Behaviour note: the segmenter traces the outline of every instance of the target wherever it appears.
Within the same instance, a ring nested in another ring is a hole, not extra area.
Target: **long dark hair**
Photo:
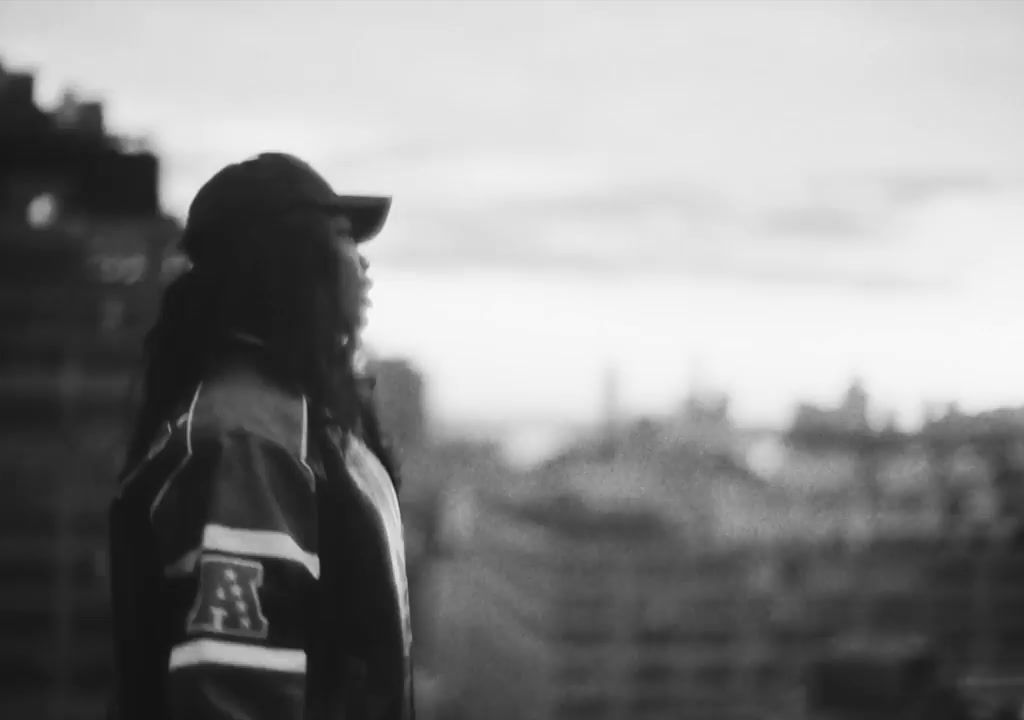
[[[359,430],[398,484],[398,466],[381,430],[373,404],[353,370],[356,330],[348,325],[339,301],[340,268],[332,246],[331,218],[325,212],[307,209],[270,217],[236,215],[228,222],[186,227],[182,245],[194,264],[166,288],[155,324],[145,338],[141,405],[126,455],[125,474],[143,458],[159,427],[183,404],[214,363],[224,356],[232,337],[242,333],[259,338],[264,362],[276,380],[309,398],[313,431],[321,438],[327,424],[335,424],[344,434]]]

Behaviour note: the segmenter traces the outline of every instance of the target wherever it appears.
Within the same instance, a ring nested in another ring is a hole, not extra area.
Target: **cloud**
[[[425,271],[457,267],[470,271],[498,269],[532,272],[552,270],[612,280],[655,274],[686,278],[802,288],[830,288],[860,292],[935,294],[962,291],[972,255],[981,247],[994,247],[1015,227],[1012,213],[996,211],[1012,201],[1001,198],[1009,181],[963,173],[933,176],[909,171],[871,179],[852,177],[824,192],[815,185],[799,205],[751,209],[709,188],[624,183],[573,194],[532,196],[528,193],[461,209],[397,206],[389,230],[372,252],[385,265]]]
[[[952,282],[971,247],[932,221],[967,196],[981,198],[998,191],[1004,175],[1024,170],[1023,115],[1016,91],[1024,77],[1020,9],[1001,4],[927,3],[644,3],[402,4],[402,13],[370,3],[203,5],[155,1],[147,4],[5,3],[4,43],[51,74],[76,73],[108,98],[117,127],[156,131],[163,154],[166,204],[180,214],[199,185],[226,161],[272,146],[304,154],[343,191],[391,193],[396,199],[392,221],[373,253],[384,263],[426,270],[440,266],[561,270],[604,277],[653,272],[756,283],[921,290]],[[133,26],[128,43],[107,43],[113,28]],[[948,249],[937,254],[928,238],[938,236]]]
[[[880,178],[878,181],[890,204],[898,208],[920,204],[931,200],[940,195],[983,194],[994,192],[1006,186],[1008,182],[988,173],[963,172],[944,174],[893,174]]]
[[[803,207],[784,208],[765,213],[756,230],[768,237],[779,235],[783,236],[805,238],[811,241],[822,241],[858,239],[864,238],[872,228],[866,218],[857,213],[831,206],[805,206]]]

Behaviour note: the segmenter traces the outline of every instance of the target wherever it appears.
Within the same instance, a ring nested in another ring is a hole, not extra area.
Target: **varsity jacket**
[[[318,441],[311,437],[307,400],[277,385],[253,363],[241,358],[225,364],[196,388],[187,407],[167,422],[144,459],[122,482],[110,508],[111,574],[117,678],[114,716],[121,720],[409,720],[413,714],[410,625],[402,528],[396,491],[383,465],[356,435],[344,446],[340,431]]]

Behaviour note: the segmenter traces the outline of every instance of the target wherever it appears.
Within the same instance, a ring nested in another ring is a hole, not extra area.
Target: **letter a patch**
[[[200,557],[198,592],[194,605],[188,617],[187,630],[189,634],[206,633],[250,639],[267,637],[268,622],[263,614],[258,593],[263,581],[263,567],[260,562],[214,555]]]

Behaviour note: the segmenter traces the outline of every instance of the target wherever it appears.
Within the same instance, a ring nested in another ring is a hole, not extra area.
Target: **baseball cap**
[[[353,239],[359,243],[373,238],[381,231],[390,210],[391,198],[386,196],[348,195],[337,194],[328,182],[305,161],[286,153],[266,152],[238,163],[230,164],[219,171],[200,188],[189,207],[186,236],[190,228],[196,235],[205,230],[213,231],[240,215],[248,217],[271,217],[305,209],[323,211],[343,216],[349,220]],[[191,255],[197,248],[187,248]]]

